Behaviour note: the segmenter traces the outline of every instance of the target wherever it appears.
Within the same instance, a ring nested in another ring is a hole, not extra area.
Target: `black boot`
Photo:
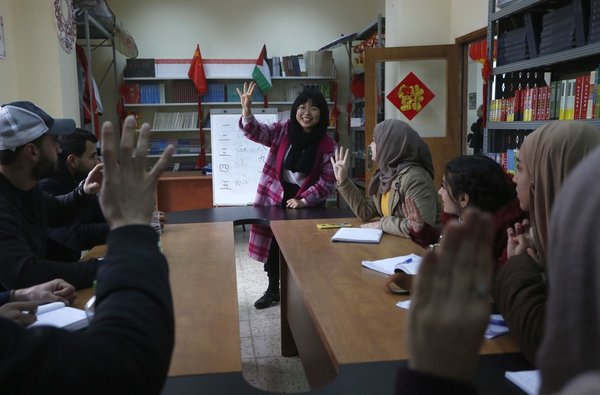
[[[280,301],[279,281],[279,277],[273,277],[269,276],[269,285],[266,291],[261,298],[256,301],[254,305],[256,309],[263,309],[269,307],[273,304]]]

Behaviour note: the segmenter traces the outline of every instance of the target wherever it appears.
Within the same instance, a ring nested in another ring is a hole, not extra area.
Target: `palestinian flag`
[[[272,88],[271,76],[270,71],[268,65],[266,61],[266,46],[264,45],[255,66],[253,71],[252,76],[258,87],[259,87],[263,94],[267,94]]]

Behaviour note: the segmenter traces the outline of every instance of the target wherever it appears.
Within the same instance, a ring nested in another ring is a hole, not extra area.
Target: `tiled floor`
[[[244,378],[252,385],[261,389],[281,393],[290,393],[308,391],[309,387],[304,371],[299,358],[286,358],[281,356],[280,319],[280,308],[278,304],[266,309],[258,310],[253,307],[254,301],[262,295],[268,284],[268,280],[262,264],[249,258],[247,254],[249,227],[244,232],[241,226],[236,226],[235,231],[235,243],[239,308],[243,371]]]

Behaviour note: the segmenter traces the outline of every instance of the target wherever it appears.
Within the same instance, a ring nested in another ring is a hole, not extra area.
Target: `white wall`
[[[296,54],[319,48],[344,34],[359,32],[376,21],[378,15],[384,13],[385,0],[366,1],[360,0],[305,0],[301,2],[274,0],[172,0],[168,2],[160,0],[114,0],[109,2],[114,13],[135,39],[141,58],[191,58],[198,42],[203,58],[239,58],[256,59],[264,43],[269,57]],[[334,49],[339,89],[340,126],[345,128],[348,73],[348,59],[346,51],[342,46]],[[112,74],[110,74],[100,88],[105,111],[101,120],[116,120]],[[108,49],[97,49],[93,55],[94,74],[98,81],[109,63],[112,55]],[[118,53],[117,65],[120,80],[126,58]],[[345,133],[340,133],[345,142]]]
[[[5,27],[7,59],[0,60],[0,102],[4,103],[17,100],[28,100],[34,102],[53,116],[69,117],[79,121],[78,96],[76,77],[76,63],[74,54],[65,54],[58,41],[54,15],[53,2],[34,0],[0,0],[0,13],[5,19]]]

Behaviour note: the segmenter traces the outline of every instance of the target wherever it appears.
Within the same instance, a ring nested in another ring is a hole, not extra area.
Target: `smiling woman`
[[[293,103],[289,120],[284,123],[278,122],[268,125],[258,122],[251,112],[252,95],[256,85],[253,81],[249,84],[244,83],[243,91],[237,90],[241,100],[242,112],[239,127],[247,138],[270,148],[261,174],[254,204],[260,206],[279,206],[295,209],[324,206],[327,198],[334,190],[334,176],[331,160],[336,143],[326,133],[329,120],[329,111],[327,102],[320,91],[312,89],[306,89],[301,92]],[[259,309],[265,308],[280,300],[279,289],[279,248],[268,225],[252,225],[249,243],[249,256],[263,263],[269,278],[269,285],[264,295],[255,302],[255,307]]]

